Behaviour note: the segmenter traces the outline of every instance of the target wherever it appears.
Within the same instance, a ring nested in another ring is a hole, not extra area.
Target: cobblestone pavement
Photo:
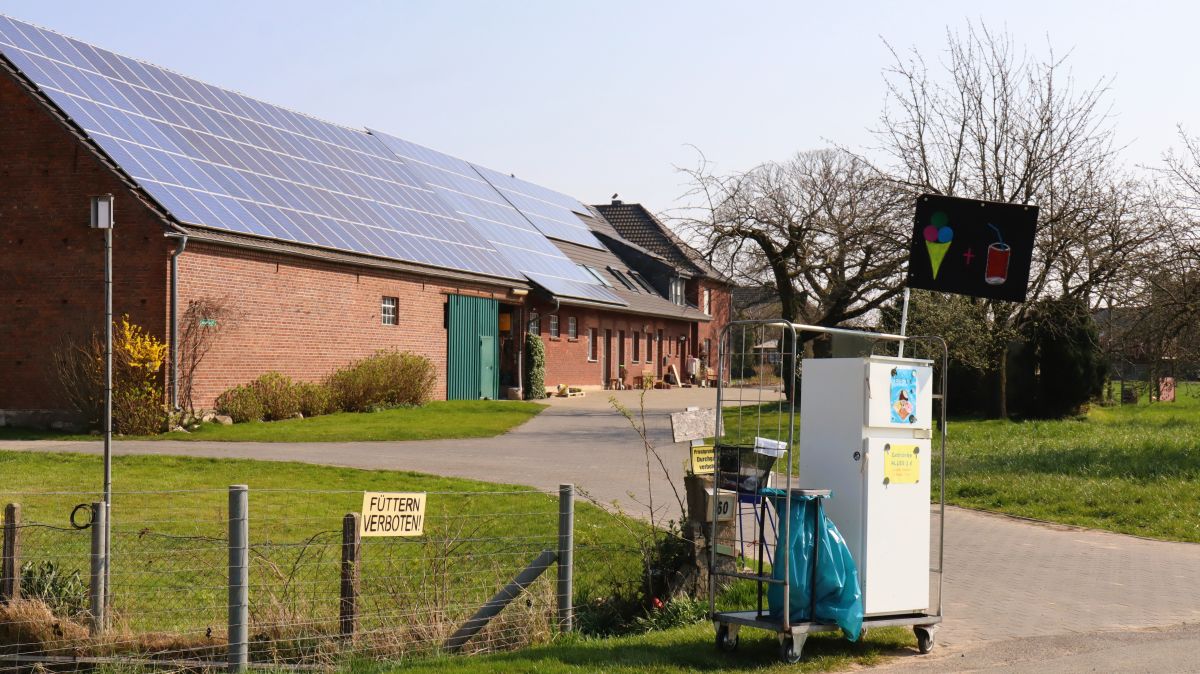
[[[946,521],[944,604],[945,621],[937,636],[938,644],[953,647],[973,642],[1136,628],[1160,627],[1200,621],[1200,545],[1149,540],[1105,532],[1039,523],[948,507]]]

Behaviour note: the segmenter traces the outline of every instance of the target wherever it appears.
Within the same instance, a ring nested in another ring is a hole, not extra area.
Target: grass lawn
[[[1200,542],[1200,384],[1180,385],[1177,402],[1095,407],[1081,419],[1050,421],[951,420],[948,425],[947,462],[947,501],[952,504],[1063,523],[1170,540]],[[755,435],[755,427],[744,409],[739,427],[738,410],[725,410],[727,432],[747,440]],[[779,405],[764,406],[764,436],[773,437],[780,421]]]
[[[309,418],[255,423],[243,423],[227,426],[209,423],[192,433],[167,433],[151,436],[128,436],[121,439],[201,441],[308,442],[422,440],[491,437],[502,434],[527,421],[547,407],[540,403],[513,401],[434,401],[418,408],[403,408],[367,413],[340,413]],[[0,427],[0,440],[96,440],[100,436],[65,434],[56,432]]]
[[[880,663],[885,656],[911,647],[914,642],[911,631],[895,628],[872,630],[866,638],[852,644],[837,636],[823,634],[810,636],[804,647],[802,661],[795,665],[784,665],[777,656],[778,643],[774,633],[746,628],[740,630],[738,650],[732,653],[719,652],[715,647],[713,626],[706,622],[688,626],[634,636],[607,639],[568,637],[551,644],[513,652],[468,658],[441,657],[407,663],[402,668],[354,667],[353,672],[396,672],[515,673],[535,672],[548,674],[561,673],[620,672],[658,674],[670,674],[702,671],[774,673],[793,672],[826,672]]]

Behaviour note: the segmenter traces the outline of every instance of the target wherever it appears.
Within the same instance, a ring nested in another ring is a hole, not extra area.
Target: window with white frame
[[[549,318],[550,323],[549,325],[550,337],[555,338],[560,338],[559,315],[550,315]]]
[[[686,303],[685,296],[685,282],[683,278],[679,277],[672,277],[670,284],[670,300],[677,305],[683,305]]]
[[[573,317],[568,317],[568,339],[578,339],[577,321],[576,317],[572,316]]]
[[[597,329],[593,327],[594,328],[588,328],[588,347],[587,352],[588,356],[588,360],[593,362],[597,360],[598,352],[597,333]]]
[[[531,334],[540,336],[541,332],[540,328],[541,322],[541,318],[539,314],[535,312],[530,314],[528,325],[528,332]]]
[[[398,325],[398,297],[393,297],[383,296],[381,302],[381,321],[383,325]]]
[[[711,315],[711,289],[705,288],[702,293],[702,312],[708,315]]]

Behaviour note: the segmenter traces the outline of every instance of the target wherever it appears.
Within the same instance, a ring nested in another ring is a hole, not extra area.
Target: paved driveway
[[[253,443],[146,441],[114,441],[113,454],[148,454],[297,461],[371,469],[398,469],[555,489],[561,483],[572,482],[606,504],[618,500],[626,511],[643,516],[648,513],[649,494],[645,453],[639,437],[627,421],[615,413],[609,401],[610,393],[639,416],[640,391],[601,391],[574,398],[551,398],[549,409],[502,437],[482,439],[388,442],[313,443]],[[670,440],[669,414],[690,406],[713,407],[716,400],[715,389],[648,390],[645,397],[648,438],[658,447],[672,478],[680,488],[688,451]],[[0,448],[45,451],[102,452],[101,442],[0,441]],[[669,482],[655,461],[651,473],[656,512],[662,503],[671,517],[678,513]],[[763,399],[773,399],[779,396],[764,392]]]
[[[1167,626],[1200,620],[1200,545],[1151,541],[1128,536],[1042,524],[951,508],[946,520],[945,624],[937,639],[951,656],[965,655],[975,645],[1002,640]],[[602,501],[619,500],[628,511],[644,514],[647,493],[646,460],[640,441],[628,423],[611,410],[606,393],[590,393],[586,398],[554,399],[549,410],[499,439],[418,442],[277,444],[265,443],[118,442],[113,445],[118,454],[144,453],[302,461],[354,467],[403,469],[555,489],[560,482],[573,482]],[[689,405],[715,405],[713,390],[650,391],[646,397],[649,434],[675,479],[681,477],[688,450],[671,444],[668,415]],[[100,443],[0,442],[2,448],[100,452]],[[657,465],[651,469],[656,505],[673,502],[669,485]],[[939,659],[919,666],[954,672],[969,662]],[[637,406],[638,391],[615,392],[622,404]],[[1164,645],[1197,640],[1194,630],[1163,641]],[[1093,652],[1093,647],[1077,645],[1082,651]]]

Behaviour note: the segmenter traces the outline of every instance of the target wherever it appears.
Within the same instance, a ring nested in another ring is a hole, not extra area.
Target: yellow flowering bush
[[[161,372],[168,353],[168,345],[125,316],[113,326],[113,419],[114,431],[121,434],[146,435],[161,432],[164,428],[167,417]],[[74,408],[84,416],[90,426],[98,427],[103,419],[104,367],[104,341],[102,335],[94,334],[86,342],[65,341],[55,357],[56,370],[65,393]]]

